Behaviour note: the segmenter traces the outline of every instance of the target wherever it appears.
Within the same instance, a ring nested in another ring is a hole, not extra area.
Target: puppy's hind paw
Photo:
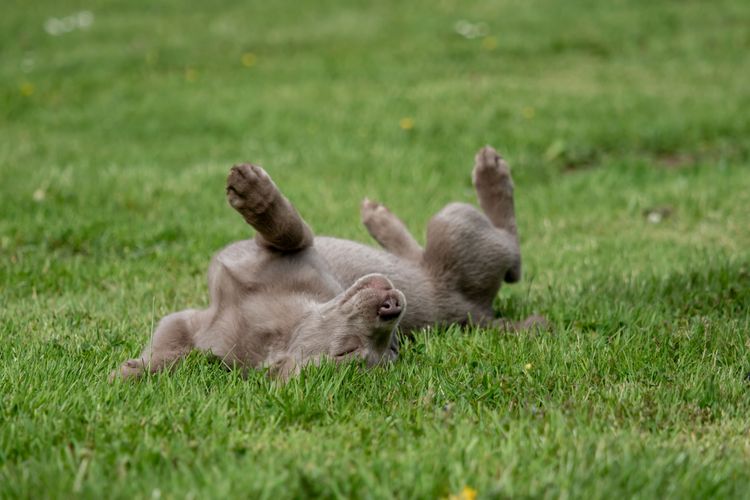
[[[475,187],[481,207],[495,227],[505,230],[515,235],[517,232],[513,196],[513,183],[508,165],[492,147],[486,146],[475,155],[475,164],[472,174],[472,181]]]
[[[512,189],[512,184],[509,166],[497,152],[495,149],[488,145],[479,150],[475,157],[475,165],[472,174],[473,183],[477,189],[491,186],[506,185]]]

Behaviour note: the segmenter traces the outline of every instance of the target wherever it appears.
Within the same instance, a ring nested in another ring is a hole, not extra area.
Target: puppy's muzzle
[[[378,316],[383,320],[388,321],[397,319],[401,314],[403,310],[403,306],[400,302],[399,298],[394,294],[389,294],[381,304],[378,310]]]

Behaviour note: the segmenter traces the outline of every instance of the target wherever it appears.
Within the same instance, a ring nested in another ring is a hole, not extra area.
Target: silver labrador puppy
[[[303,365],[328,357],[338,361],[362,357],[369,366],[396,359],[398,351],[396,327],[408,332],[433,324],[470,323],[516,330],[532,326],[543,320],[533,316],[520,324],[494,318],[492,303],[503,281],[514,283],[521,278],[521,258],[514,212],[513,185],[508,165],[489,145],[477,153],[472,177],[481,209],[462,203],[451,203],[429,221],[425,248],[421,247],[397,217],[383,206],[365,199],[361,209],[363,223],[383,250],[350,241],[326,237],[313,237],[312,231],[262,168],[251,164],[232,167],[227,180],[227,200],[257,232],[254,239],[233,243],[214,256],[207,275],[212,304],[206,309],[177,312],[162,318],[142,356],[124,362],[110,377],[130,378],[168,368],[193,349],[211,352],[229,366],[243,369],[267,367],[282,380],[297,374]]]

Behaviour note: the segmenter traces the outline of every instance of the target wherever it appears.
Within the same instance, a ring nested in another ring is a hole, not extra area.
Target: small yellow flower
[[[461,493],[463,500],[476,500],[477,495],[477,491],[471,487],[465,486],[462,491]]]
[[[28,82],[24,82],[19,86],[19,90],[21,94],[25,97],[29,97],[30,96],[34,93],[35,89],[34,85]]]
[[[489,51],[494,50],[497,46],[497,39],[493,36],[488,36],[482,39],[482,48]]]
[[[185,79],[189,82],[193,82],[197,80],[198,75],[196,70],[192,68],[186,68],[185,73]]]
[[[461,491],[461,492],[457,494],[453,494],[448,497],[449,500],[476,500],[477,496],[477,491],[469,486],[465,486]]]
[[[241,61],[244,67],[251,67],[255,65],[257,61],[257,57],[254,53],[250,52],[249,52],[242,54]]]
[[[534,118],[535,114],[535,110],[533,107],[528,106],[524,108],[523,107],[522,113],[523,117],[528,120],[530,120]]]
[[[531,363],[527,363],[524,365],[524,369],[527,371],[531,370],[533,365]]]
[[[414,125],[414,120],[410,117],[404,117],[400,119],[399,124],[400,128],[404,130],[409,130],[413,129]]]

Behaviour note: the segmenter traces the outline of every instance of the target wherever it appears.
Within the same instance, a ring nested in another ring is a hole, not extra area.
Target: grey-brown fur
[[[168,368],[193,349],[211,352],[229,366],[243,369],[267,367],[284,380],[298,372],[301,366],[327,356],[339,361],[361,356],[370,366],[397,358],[396,327],[406,332],[438,323],[474,323],[514,330],[535,324],[535,317],[520,324],[495,319],[491,305],[502,281],[515,282],[521,277],[521,260],[513,203],[513,185],[507,165],[489,145],[477,153],[472,177],[482,211],[465,203],[450,203],[428,222],[426,248],[422,249],[401,221],[383,206],[365,199],[361,208],[363,223],[383,250],[346,240],[313,236],[311,230],[261,167],[250,165],[233,166],[226,183],[229,202],[257,232],[254,239],[232,243],[213,257],[207,278],[212,302],[206,310],[188,310],[165,316],[154,332],[152,341],[139,358],[128,360],[112,373],[112,378],[127,378]]]

